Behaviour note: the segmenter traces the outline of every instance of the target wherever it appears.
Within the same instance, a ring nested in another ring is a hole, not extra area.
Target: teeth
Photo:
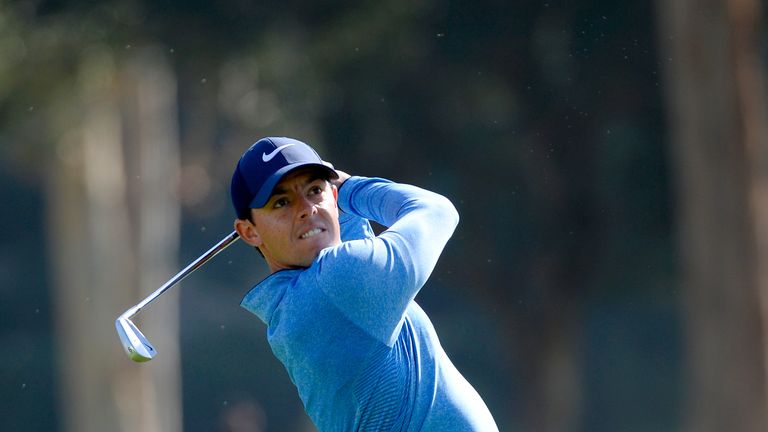
[[[319,228],[315,228],[300,236],[300,238],[305,239],[313,236],[318,234],[322,232],[323,231]]]

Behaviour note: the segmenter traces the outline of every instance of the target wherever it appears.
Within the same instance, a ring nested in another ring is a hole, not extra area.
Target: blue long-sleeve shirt
[[[439,256],[458,223],[458,213],[445,197],[416,187],[376,178],[351,177],[340,187],[338,203],[344,213],[340,216],[342,244],[322,250],[309,268],[277,271],[254,287],[243,299],[242,305],[266,323],[268,340],[276,357],[283,363],[297,388],[305,409],[320,431],[498,431],[488,409],[478,394],[453,365],[442,348],[430,320],[414,299],[434,268]],[[375,237],[367,220],[373,220],[390,228]]]

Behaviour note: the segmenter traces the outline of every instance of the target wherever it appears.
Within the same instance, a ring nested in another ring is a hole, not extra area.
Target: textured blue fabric
[[[479,395],[452,364],[442,348],[430,320],[414,299],[432,271],[441,252],[458,222],[458,215],[452,204],[444,197],[416,187],[376,178],[352,177],[340,189],[339,198],[342,244],[324,249],[308,269],[277,271],[254,287],[243,299],[242,306],[256,315],[267,324],[267,337],[274,354],[285,366],[309,415],[320,431],[498,431],[493,418]],[[373,220],[389,228],[375,237],[367,220]]]

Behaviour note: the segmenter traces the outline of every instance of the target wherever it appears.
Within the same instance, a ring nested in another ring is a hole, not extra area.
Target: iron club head
[[[129,318],[118,318],[115,323],[118,334],[124,349],[127,354],[133,361],[140,362],[145,362],[150,360],[155,356],[157,352],[153,346]]]
[[[158,353],[153,346],[130,319],[151,302],[189,275],[239,238],[237,232],[233,231],[202,255],[195,260],[151,294],[136,305],[132,307],[119,316],[115,322],[118,335],[125,351],[130,358],[137,362],[145,362],[151,360]]]

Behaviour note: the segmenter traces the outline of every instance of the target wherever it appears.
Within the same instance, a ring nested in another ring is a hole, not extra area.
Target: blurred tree
[[[52,295],[54,299],[60,411],[62,429],[82,431],[126,430],[181,430],[180,377],[176,303],[172,295],[156,308],[154,320],[146,320],[145,329],[162,349],[163,359],[144,369],[130,363],[121,351],[112,324],[119,310],[127,309],[176,270],[179,225],[178,182],[179,149],[175,75],[163,53],[150,49],[128,49],[117,55],[109,45],[122,33],[111,26],[110,14],[127,10],[47,3],[22,2],[0,8],[0,40],[13,49],[1,49],[0,91],[5,141],[12,171],[40,179],[46,190],[45,223],[52,273]]]
[[[48,184],[50,241],[55,272],[59,361],[62,376],[61,397],[66,428],[73,431],[138,430],[181,431],[180,380],[177,313],[178,296],[170,292],[156,305],[141,326],[163,353],[150,365],[133,365],[124,357],[116,343],[114,328],[109,325],[116,310],[126,309],[163,283],[164,279],[175,272],[179,232],[179,209],[177,191],[179,156],[174,76],[162,54],[146,48],[117,61],[108,48],[95,46],[83,52],[77,87],[69,104],[61,106],[54,123],[67,126],[60,134]]]
[[[657,2],[666,70],[672,154],[677,169],[678,221],[682,284],[685,290],[687,387],[686,410],[686,430],[699,432],[731,430],[758,432],[768,429],[768,277],[768,134],[766,128],[764,69],[761,58],[762,3],[756,0],[698,1],[685,0],[673,2]]]

